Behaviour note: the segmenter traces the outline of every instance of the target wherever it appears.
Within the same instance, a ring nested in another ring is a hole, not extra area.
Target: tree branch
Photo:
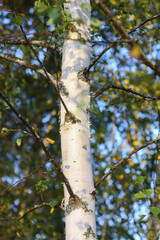
[[[102,177],[95,183],[95,188],[97,188],[99,184],[111,174],[112,174],[113,170],[114,171],[120,166],[128,160],[129,160],[131,156],[139,151],[144,148],[145,148],[155,142],[159,141],[160,139],[158,138],[159,139],[155,139],[151,141],[150,141],[143,145],[139,147],[134,149],[132,152],[127,155],[127,157],[126,157],[121,160],[116,164]],[[94,192],[91,194],[95,194]]]
[[[4,44],[15,45],[23,45],[28,46],[28,42],[27,44],[26,40],[22,39],[14,39],[0,38],[0,44]],[[30,43],[35,46],[38,47],[43,47],[53,49],[55,49],[55,44],[53,44],[43,41],[34,40],[30,40]]]
[[[27,136],[31,136],[32,138],[32,135],[26,131],[25,131],[21,129],[12,129],[8,128],[10,129],[6,128],[5,129],[6,130],[2,131],[3,129],[3,127],[1,131],[4,135],[5,135],[11,132],[20,132]],[[3,132],[4,132],[5,133],[3,133]]]
[[[151,96],[147,96],[132,90],[131,88],[126,88],[122,86],[111,85],[107,85],[107,86],[102,87],[100,90],[96,91],[93,97],[92,96],[92,100],[98,97],[99,96],[105,91],[111,88],[114,89],[122,90],[123,91],[134,94],[135,95],[142,97],[144,99],[149,99],[153,101],[155,101],[159,99],[160,97],[156,98]]]
[[[105,53],[114,46],[118,43],[127,43],[132,42],[132,40],[124,39],[121,37],[118,38],[118,39],[114,41],[108,46],[98,55],[93,59],[88,67],[88,69],[87,67],[84,71],[85,74],[88,74],[89,70],[94,66],[97,61],[98,63],[98,61],[104,54]]]
[[[102,56],[105,53],[114,46],[118,43],[124,42],[123,41],[123,40],[127,43],[129,44],[133,44],[133,40],[132,38],[123,39],[123,38],[124,37],[119,37],[118,39],[113,42],[108,46],[94,59],[93,59],[88,67],[84,72],[86,73],[90,72],[89,71]],[[147,19],[136,26],[129,31],[128,34],[129,34],[135,31],[140,27],[142,26],[149,21],[153,20],[159,17],[160,17],[160,14],[157,14],[152,17]],[[149,66],[151,69],[155,71],[156,75],[157,73],[157,67],[158,67],[157,65],[153,63],[145,57],[149,63],[150,66],[151,63],[151,67]],[[160,73],[160,69],[158,72],[158,76]],[[134,40],[135,44],[136,42],[136,40]],[[146,65],[148,66],[147,63]]]
[[[20,58],[14,56],[10,54],[5,54],[1,52],[0,53],[0,57],[1,59],[5,59],[5,60],[13,62],[25,67],[35,71],[36,72],[40,74],[44,77],[47,78],[45,73],[43,69],[42,69],[37,65],[31,63]],[[55,88],[56,86],[56,81],[51,74],[47,72],[48,76],[49,76],[51,85]]]
[[[48,161],[43,162],[39,167],[34,170],[26,176],[22,178],[21,179],[16,181],[12,184],[8,186],[2,191],[0,193],[0,197],[6,196],[7,195],[7,191],[14,187],[16,185],[22,182],[27,180],[28,179],[36,172],[40,169],[44,167],[47,163],[52,162],[52,160],[48,160]]]
[[[129,36],[129,33],[131,33],[131,30],[128,34],[125,30],[123,26],[120,21],[118,21],[114,15],[112,13],[107,6],[107,5],[104,4],[102,0],[99,0],[97,4],[101,9],[108,17],[110,21],[114,25],[115,29],[119,32],[123,39],[133,40],[132,41],[127,43],[132,47],[130,48],[136,47],[138,50],[139,54],[138,55],[140,56],[136,57],[136,58],[140,59],[145,65],[149,67],[154,71],[156,75],[160,76],[160,70],[157,65],[158,64],[154,63],[146,57],[144,53],[141,48],[137,45],[136,41]],[[138,28],[137,26],[136,30]]]
[[[27,210],[22,216],[18,217],[14,217],[4,218],[0,218],[0,221],[7,221],[20,220],[27,216],[27,215],[35,210],[46,206],[50,206],[50,204],[49,203],[45,203],[45,202],[39,205],[36,205],[33,207]],[[59,206],[56,206],[53,208],[57,208]]]
[[[0,97],[4,100],[11,110],[11,111],[15,113],[15,114],[24,124],[29,130],[32,135],[41,146],[43,150],[49,158],[55,167],[61,178],[66,186],[67,189],[71,197],[74,198],[74,194],[69,183],[67,178],[65,176],[62,170],[58,164],[53,158],[47,147],[44,144],[41,138],[34,129],[33,129],[28,120],[25,119],[14,107],[1,91],[0,92]]]
[[[158,14],[157,14],[147,19],[146,19],[140,23],[136,26],[131,29],[128,33],[129,34],[135,31],[146,23],[155,19],[159,17],[160,17],[160,13]]]
[[[59,93],[60,91],[60,89],[55,86],[57,86],[57,82],[50,73],[49,74],[46,70],[42,69],[38,66],[22,59],[14,56],[10,54],[5,54],[1,52],[0,53],[0,58],[9,61],[16,63],[17,63],[22,66],[24,66],[33,70],[40,74],[44,77],[48,79],[49,83],[51,84],[58,94],[59,97],[67,113],[69,118],[72,123],[75,123],[79,121],[79,119],[78,119],[74,116],[73,115],[68,109],[66,105],[61,97]],[[47,76],[46,74],[47,72]]]

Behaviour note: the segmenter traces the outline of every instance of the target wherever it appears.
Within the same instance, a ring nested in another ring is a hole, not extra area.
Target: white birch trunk
[[[74,124],[67,115],[62,103],[61,106],[61,137],[62,159],[62,164],[64,173],[67,178],[76,197],[76,201],[70,198],[67,189],[64,187],[65,201],[66,240],[71,240],[96,239],[95,208],[95,202],[94,198],[91,194],[94,190],[90,148],[90,130],[88,110],[90,105],[89,84],[81,73],[90,63],[90,12],[85,8],[81,8],[82,3],[90,4],[89,0],[70,0],[64,7],[69,9],[71,13],[73,21],[73,25],[68,35],[69,39],[65,41],[63,48],[62,76],[61,81],[61,95],[68,109],[78,121]],[[81,19],[84,24],[78,25],[73,19]],[[84,43],[79,42],[80,38],[83,38],[87,41]]]

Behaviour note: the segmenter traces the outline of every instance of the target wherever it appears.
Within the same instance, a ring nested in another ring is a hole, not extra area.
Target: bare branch
[[[142,97],[144,99],[149,99],[153,101],[155,101],[160,98],[156,98],[151,96],[147,96],[132,90],[131,88],[126,88],[122,86],[111,85],[107,85],[107,86],[102,87],[100,90],[96,91],[93,97],[92,96],[92,100],[98,97],[99,96],[105,91],[111,88],[114,89],[122,90],[123,91],[134,94],[135,95]]]
[[[44,77],[47,78],[45,73],[43,69],[42,69],[37,65],[31,63],[20,58],[14,56],[10,54],[5,54],[1,52],[0,53],[0,57],[1,59],[5,59],[5,60],[13,62],[25,67],[35,71],[36,72],[40,74]],[[51,85],[54,86],[55,89],[56,85],[56,81],[51,74],[47,72],[48,76],[49,76]]]
[[[146,23],[155,19],[159,17],[160,17],[160,14],[157,14],[149,18],[144,20],[144,21],[140,23],[129,31],[128,34],[129,34],[135,31]]]
[[[23,117],[15,108],[5,96],[0,90],[0,97],[4,100],[11,110],[11,111],[15,113],[15,114],[24,124],[29,130],[32,135],[35,139],[41,146],[43,150],[49,158],[55,167],[61,178],[66,186],[67,189],[71,197],[74,198],[74,194],[69,183],[67,178],[65,176],[62,170],[58,164],[53,158],[51,153],[50,153],[48,149],[44,144],[41,138],[34,129],[33,129],[28,120]]]
[[[0,193],[0,197],[6,196],[7,195],[7,191],[11,189],[15,186],[22,182],[27,180],[36,172],[40,169],[42,169],[47,163],[52,162],[52,160],[48,160],[48,161],[43,162],[39,167],[34,170],[26,176],[22,178],[21,179],[16,181],[12,184],[8,186],[2,191]]]
[[[2,218],[0,218],[0,221],[7,221],[20,220],[27,216],[27,215],[35,210],[46,206],[50,206],[50,204],[49,203],[45,203],[45,202],[39,205],[36,205],[33,207],[27,210],[22,216],[16,217]],[[55,206],[56,209],[58,206]]]
[[[28,46],[28,42],[27,44],[26,40],[22,39],[14,39],[0,38],[0,44],[4,44],[15,45],[23,45],[27,46],[26,45]],[[55,49],[55,44],[53,44],[43,41],[34,40],[30,40],[30,43],[35,46],[38,47],[43,47],[53,49]]]
[[[130,43],[134,41],[126,39],[125,40],[121,37],[118,38],[118,39],[114,41],[101,52],[98,56],[93,59],[88,67],[88,69],[87,67],[84,71],[85,74],[87,74],[91,68],[95,65],[104,54],[105,53],[114,46],[118,43]]]
[[[6,128],[5,133],[6,134],[13,132],[20,132],[27,136],[31,136],[32,138],[32,135],[26,131],[25,131],[21,129],[10,129]],[[3,128],[2,127],[2,129],[3,129]]]
[[[129,160],[132,155],[136,153],[142,149],[143,149],[155,142],[159,141],[159,139],[155,139],[151,141],[150,141],[143,145],[139,147],[134,149],[132,152],[127,155],[127,157],[126,157],[121,160],[116,164],[102,177],[97,181],[99,182],[96,182],[95,187],[96,188],[97,188],[99,184],[111,174],[112,174],[113,170],[114,171],[120,166],[128,160]],[[95,194],[94,192],[91,194]]]

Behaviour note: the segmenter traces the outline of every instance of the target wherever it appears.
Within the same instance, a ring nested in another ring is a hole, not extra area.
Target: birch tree
[[[90,131],[89,114],[90,102],[89,83],[87,78],[84,73],[90,62],[90,1],[77,1],[73,0],[65,5],[65,10],[70,12],[73,22],[69,30],[68,37],[67,35],[68,40],[65,41],[63,47],[62,74],[61,83],[65,90],[63,94],[63,99],[69,111],[68,113],[61,103],[61,135],[63,171],[70,183],[73,191],[75,195],[75,199],[72,199],[69,195],[67,189],[65,189],[65,206],[66,228],[66,239],[96,239],[95,209],[94,196],[92,193],[94,190],[92,169],[90,147]],[[77,23],[78,20],[80,24]]]
[[[159,45],[159,1],[111,1],[107,2],[103,1],[75,0],[68,1],[58,0],[52,1],[48,0],[26,1],[13,1],[5,0],[0,5],[2,7],[0,25],[1,36],[0,41],[1,46],[0,51],[0,142],[0,185],[0,234],[2,239],[80,239],[149,239],[159,240],[159,195],[159,162],[160,90]]]

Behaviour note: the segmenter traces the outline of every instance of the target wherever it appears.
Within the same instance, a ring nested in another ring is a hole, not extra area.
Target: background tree
[[[91,64],[84,73],[85,77],[90,81],[91,101],[90,113],[91,129],[91,150],[94,170],[96,195],[97,233],[98,239],[159,239],[159,201],[160,197],[159,156],[159,149],[158,138],[152,142],[159,134],[160,118],[159,106],[160,85],[159,78],[160,74],[159,63],[159,1],[122,1],[92,1],[92,16],[91,20],[92,32],[92,45]],[[56,79],[58,87],[61,77],[62,47],[69,31],[73,28],[70,12],[64,12],[63,5],[64,1],[38,1],[28,1],[6,1],[0,3],[2,8],[0,22],[1,42],[0,83],[1,95],[0,106],[1,130],[0,149],[1,197],[0,201],[1,223],[0,231],[1,239],[63,239],[65,234],[64,229],[64,217],[62,208],[63,190],[61,178],[47,155],[42,151],[42,145],[35,140],[31,133],[8,105],[4,97],[7,96],[12,106],[28,120],[33,130],[39,134],[52,155],[57,164],[61,164],[61,159],[59,125],[59,117],[60,95],[54,89],[41,67],[45,67],[51,80]],[[88,4],[82,4],[82,9],[91,10]],[[37,55],[43,66],[41,66],[31,46],[35,49]],[[85,39],[80,36],[81,44],[85,44]],[[78,20],[76,24],[81,24]]]

